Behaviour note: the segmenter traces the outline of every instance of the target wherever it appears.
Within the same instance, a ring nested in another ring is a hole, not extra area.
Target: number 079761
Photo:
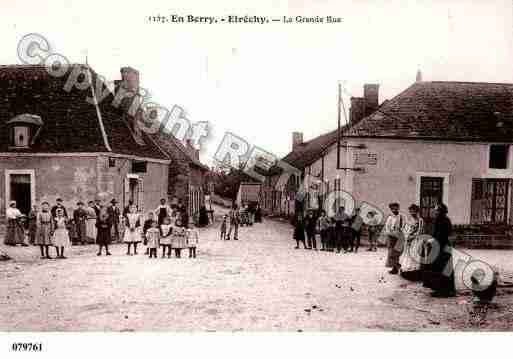
[[[15,342],[17,343],[12,343],[11,348],[12,351],[19,352],[41,352],[43,347],[41,343],[25,343]]]

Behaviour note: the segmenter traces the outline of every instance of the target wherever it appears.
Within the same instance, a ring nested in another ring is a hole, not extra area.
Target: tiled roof
[[[71,66],[63,77],[55,77],[50,75],[44,66],[22,65],[14,65],[0,66],[0,91],[2,95],[0,99],[0,152],[9,151],[9,134],[6,130],[6,122],[20,114],[31,114],[40,116],[44,123],[40,133],[35,143],[23,152],[43,152],[48,153],[71,152],[109,152],[104,140],[97,112],[96,106],[87,100],[91,95],[91,89],[81,90],[74,87],[68,92],[63,88],[72,70],[77,66],[86,66],[77,64]],[[128,115],[121,110],[111,105],[113,96],[111,93],[99,106],[108,144],[114,153],[161,159],[168,159],[166,155],[150,140],[143,133],[143,141],[145,145],[139,145],[132,136],[132,132],[128,125]],[[94,85],[97,77],[95,72],[91,70]],[[102,82],[100,87],[106,88]]]
[[[513,84],[454,82],[417,82],[389,101],[382,104],[378,110],[350,128],[344,136],[365,137],[404,138],[461,141],[513,142]]]
[[[338,136],[338,130],[334,130],[299,145],[282,159],[283,160],[296,168],[301,170],[315,161],[320,158],[324,151],[333,144],[337,142]],[[343,126],[341,131],[345,131],[347,127]]]
[[[203,170],[208,171],[209,168],[191,155],[184,145],[175,137],[171,134],[163,133],[162,130],[155,134],[151,135],[152,138],[163,151],[172,159],[181,161],[185,161]]]

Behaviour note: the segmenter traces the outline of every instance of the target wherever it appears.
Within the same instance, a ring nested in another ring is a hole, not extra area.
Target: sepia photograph
[[[64,1],[17,2],[0,0],[0,205],[0,352],[5,359],[33,352],[53,358],[66,355],[176,355],[186,357],[247,357],[357,355],[407,357],[420,350],[419,357],[434,357],[428,341],[463,340],[453,355],[505,356],[487,349],[506,343],[513,330],[513,2],[502,0],[392,0],[332,1],[328,0],[200,1]],[[335,348],[355,342],[355,349],[345,352]],[[410,349],[398,350],[407,341]]]

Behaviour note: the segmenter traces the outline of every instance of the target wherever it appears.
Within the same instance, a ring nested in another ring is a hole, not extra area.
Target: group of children
[[[368,251],[377,251],[377,238],[379,234],[379,222],[375,212],[369,211],[365,222],[360,215],[360,209],[356,208],[352,217],[345,213],[344,207],[340,207],[338,212],[332,217],[327,216],[325,211],[321,211],[318,217],[315,216],[313,211],[309,210],[303,222],[300,218],[296,220],[296,224],[294,232],[294,238],[296,241],[296,250],[302,242],[305,249],[312,249],[317,250],[317,238],[320,239],[321,251],[335,251],[339,254],[343,249],[343,253],[353,252],[357,252],[360,246],[360,241],[364,223],[368,230],[369,242],[369,246]]]
[[[197,230],[183,227],[180,218],[176,218],[173,224],[170,217],[164,218],[160,227],[158,221],[154,220],[153,213],[150,212],[147,219],[144,224],[143,229],[144,243],[147,247],[147,253],[150,258],[157,258],[157,249],[162,246],[162,258],[166,257],[171,258],[173,249],[176,258],[181,258],[181,251],[187,248],[189,252],[189,258],[196,258],[196,251],[199,241],[199,234]]]

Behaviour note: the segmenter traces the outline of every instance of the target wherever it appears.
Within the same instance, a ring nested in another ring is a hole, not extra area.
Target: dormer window
[[[35,115],[29,114],[23,114],[14,117],[6,123],[9,127],[11,140],[10,143],[10,147],[14,149],[23,148],[29,148],[33,144],[37,137],[41,129],[43,122],[40,117]]]
[[[16,147],[28,147],[29,143],[29,130],[28,126],[14,126],[13,129],[13,146]]]

